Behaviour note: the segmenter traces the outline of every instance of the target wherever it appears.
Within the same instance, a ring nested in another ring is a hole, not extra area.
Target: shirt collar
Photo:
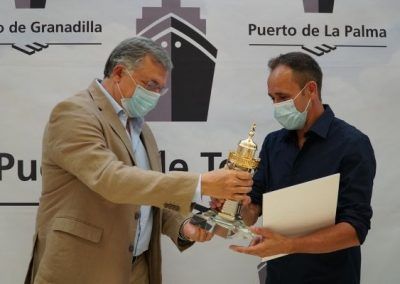
[[[104,87],[101,83],[101,80],[97,79],[96,82],[98,85],[100,89],[105,96],[110,102],[113,108],[117,114],[120,119],[122,119],[124,125],[126,125],[128,118],[123,109],[109,93]],[[132,118],[131,121],[134,127],[138,129],[138,130],[142,128],[144,122],[144,118]]]
[[[324,111],[322,114],[312,126],[306,134],[307,136],[309,133],[313,133],[323,138],[327,138],[330,126],[335,116],[329,105],[325,104],[322,106],[324,107]]]
[[[117,114],[124,110],[123,109],[115,100],[103,86],[101,83],[101,80],[97,79],[96,82],[98,85],[103,94],[104,94],[111,104]]]

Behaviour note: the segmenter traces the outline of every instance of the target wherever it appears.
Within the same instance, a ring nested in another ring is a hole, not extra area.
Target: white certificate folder
[[[299,236],[304,235],[325,227],[335,224],[340,174],[334,174],[329,176],[313,180],[285,188],[263,194],[263,226],[271,230],[286,236]],[[283,254],[269,257],[263,258],[264,261],[283,256]]]

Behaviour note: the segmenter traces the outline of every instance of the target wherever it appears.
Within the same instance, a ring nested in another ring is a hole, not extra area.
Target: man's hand
[[[244,222],[247,226],[250,226],[256,223],[260,215],[262,210],[261,205],[256,204],[252,203],[246,204],[244,203],[241,209],[241,216]]]
[[[346,222],[342,222],[337,224],[315,231],[307,235],[289,238],[264,228],[250,228],[251,231],[260,236],[252,241],[248,247],[230,246],[230,248],[238,252],[265,257],[278,254],[303,253],[328,253],[347,248],[360,245],[360,243],[356,231],[352,225]]]
[[[202,194],[210,196],[219,199],[226,199],[238,201],[245,200],[249,200],[247,193],[251,191],[251,187],[253,183],[251,174],[247,172],[236,171],[234,170],[220,169],[216,170],[202,174],[201,182]]]
[[[221,211],[222,208],[225,202],[225,199],[220,199],[211,197],[210,202],[210,204],[209,202],[211,208],[217,211]]]
[[[291,253],[292,247],[291,243],[291,239],[279,234],[265,228],[253,227],[249,229],[258,236],[252,240],[248,247],[237,246],[232,244],[229,248],[237,252],[253,255],[261,257],[266,257],[279,254],[287,254]]]
[[[187,222],[183,225],[182,229],[182,233],[185,238],[191,241],[199,242],[203,242],[211,240],[214,235],[214,234],[198,227],[194,225],[189,222]]]

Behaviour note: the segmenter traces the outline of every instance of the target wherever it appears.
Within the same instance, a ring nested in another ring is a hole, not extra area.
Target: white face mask
[[[306,108],[303,112],[299,112],[295,106],[294,101],[301,93],[307,85],[307,83],[300,92],[292,99],[277,103],[274,104],[274,116],[277,121],[285,128],[289,130],[297,130],[303,128],[305,124],[307,116],[308,110],[311,100],[311,98],[308,102]]]

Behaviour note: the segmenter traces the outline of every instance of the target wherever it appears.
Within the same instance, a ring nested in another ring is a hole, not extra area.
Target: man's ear
[[[125,69],[124,65],[118,64],[115,66],[114,67],[112,71],[112,76],[113,78],[118,80],[118,82],[121,78]]]
[[[318,90],[318,86],[316,82],[314,81],[310,81],[308,84],[307,88],[306,89],[307,94],[311,95],[309,96],[313,98],[318,98],[319,100]]]

